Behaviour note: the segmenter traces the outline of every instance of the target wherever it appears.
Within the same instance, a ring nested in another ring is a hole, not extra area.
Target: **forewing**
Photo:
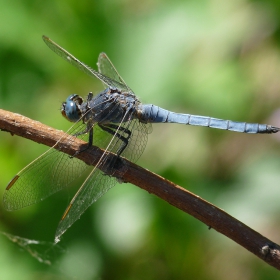
[[[102,81],[104,84],[110,87],[115,87],[122,88],[123,86],[122,84],[118,82],[113,80],[105,75],[102,74],[96,71],[88,66],[84,63],[80,61],[75,57],[56,43],[49,38],[45,36],[43,36],[43,40],[50,49],[65,60],[80,70],[89,75],[92,77],[95,77]]]
[[[34,204],[46,198],[52,194],[60,190],[82,175],[90,167],[82,161],[76,158],[72,158],[68,155],[51,148],[46,152],[32,162],[16,175],[5,190],[3,200],[5,208],[10,211],[15,210]]]
[[[13,178],[6,188],[3,199],[5,208],[10,211],[22,208],[38,202],[67,186],[76,179],[83,175],[86,176],[93,167],[86,164],[82,161],[57,150],[55,148],[61,141],[65,141],[69,143],[73,142],[77,138],[74,134],[79,134],[85,130],[85,124],[78,122],[73,125],[55,145],[28,165]],[[88,134],[83,134],[77,137],[87,142],[88,140]]]

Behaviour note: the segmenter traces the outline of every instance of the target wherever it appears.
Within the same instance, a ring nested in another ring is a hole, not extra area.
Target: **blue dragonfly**
[[[264,124],[240,122],[187,114],[175,113],[164,109],[152,104],[142,104],[134,93],[127,85],[105,53],[100,54],[98,60],[98,71],[94,70],[76,58],[49,38],[43,35],[43,40],[51,50],[74,66],[92,77],[97,78],[104,84],[105,90],[95,96],[91,93],[88,94],[85,101],[77,94],[71,94],[61,106],[61,113],[68,120],[74,123],[62,138],[68,142],[74,141],[77,137],[87,142],[87,146],[77,153],[90,152],[88,147],[95,145],[105,150],[95,167],[88,165],[76,157],[76,153],[70,156],[56,149],[61,139],[51,148],[28,165],[13,178],[6,188],[4,195],[4,207],[10,211],[19,209],[38,202],[67,186],[81,176],[85,180],[68,205],[58,225],[55,235],[55,242],[59,242],[61,236],[84,212],[89,206],[115,185],[117,181],[114,177],[114,162],[108,154],[113,153],[119,157],[123,157],[135,163],[143,152],[147,143],[148,135],[152,130],[151,123],[176,123],[188,125],[202,126],[246,133],[262,133],[269,134],[278,132],[280,128]]]

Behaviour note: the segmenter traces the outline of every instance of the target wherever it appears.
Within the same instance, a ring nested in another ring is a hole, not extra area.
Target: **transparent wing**
[[[92,173],[90,177],[83,186],[73,202],[69,205],[66,211],[59,224],[55,236],[55,243],[59,242],[61,236],[74,222],[80,218],[80,217],[89,206],[104,194],[117,183],[114,177],[105,176],[105,174],[98,169],[95,169],[93,173]]]
[[[115,178],[104,174],[101,170],[105,165],[109,168],[114,165],[114,161],[108,163],[106,154],[104,154],[103,158],[92,172],[73,198],[66,210],[57,228],[55,240],[57,243],[60,239],[60,236],[81,216],[88,207],[111,188],[117,183]],[[122,155],[126,158],[134,162],[140,157],[144,150],[147,142],[148,133],[151,131],[151,126],[149,123],[148,125],[141,123],[137,120],[132,120],[134,121],[124,123],[117,129],[117,133],[125,137],[125,131],[129,130],[132,132],[129,143]],[[116,135],[111,140],[107,148],[108,151],[117,153],[123,143]],[[125,172],[124,168],[123,172]]]
[[[48,150],[43,154],[28,165],[15,176],[8,185],[4,193],[3,202],[6,209],[10,211],[19,209],[38,202],[67,186],[76,179],[85,174],[91,168],[78,158],[72,158],[67,154],[65,154],[53,148]],[[69,130],[69,133],[75,133],[84,129],[84,125],[77,123]],[[65,136],[60,140],[67,138],[66,141],[73,141],[75,137],[65,133]]]
[[[67,51],[53,41],[49,38],[45,36],[42,36],[43,40],[50,49],[65,60],[80,70],[89,75],[92,77],[95,77],[102,81],[104,84],[110,87],[113,87],[121,89],[126,88],[122,83],[114,80],[110,77],[108,77],[92,69],[88,66],[82,62],[80,61]]]
[[[119,87],[121,89],[132,94],[133,94],[133,92],[127,85],[123,79],[119,74],[112,62],[110,60],[108,56],[104,53],[100,53],[98,60],[98,64],[97,62],[99,72],[104,75],[112,79],[113,80],[118,82],[118,85],[121,85],[121,88]]]

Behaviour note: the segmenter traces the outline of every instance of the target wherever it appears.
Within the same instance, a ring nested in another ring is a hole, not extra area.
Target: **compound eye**
[[[81,116],[80,105],[82,101],[82,98],[77,95],[71,95],[67,98],[66,102],[63,102],[62,105],[61,112],[64,117],[71,122],[75,122],[79,120]]]

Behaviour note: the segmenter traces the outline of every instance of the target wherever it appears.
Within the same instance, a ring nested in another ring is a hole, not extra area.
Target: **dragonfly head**
[[[71,122],[75,122],[79,120],[81,117],[82,116],[81,107],[80,107],[83,102],[83,98],[76,94],[71,94],[66,100],[66,102],[63,102],[61,108],[61,112],[64,117],[69,121]]]

